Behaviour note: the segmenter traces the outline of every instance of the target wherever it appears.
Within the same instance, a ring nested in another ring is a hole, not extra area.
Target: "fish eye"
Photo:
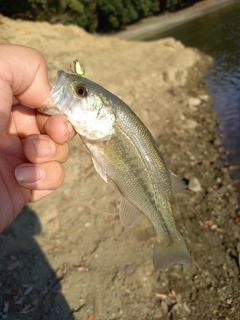
[[[85,97],[88,93],[88,92],[87,88],[83,85],[77,85],[76,88],[76,94],[81,97]]]

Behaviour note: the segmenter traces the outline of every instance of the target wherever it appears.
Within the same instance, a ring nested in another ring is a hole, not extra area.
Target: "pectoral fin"
[[[172,195],[176,195],[175,194],[182,191],[187,188],[187,186],[184,181],[183,181],[176,175],[171,171],[169,170],[170,171],[170,175],[172,188]]]
[[[95,168],[97,172],[106,183],[108,182],[107,179],[107,175],[106,173],[96,160],[92,157],[92,161]]]
[[[134,226],[133,225],[141,214],[142,213],[125,198],[123,197],[121,198],[119,216],[120,216],[120,220],[123,226],[128,227]]]

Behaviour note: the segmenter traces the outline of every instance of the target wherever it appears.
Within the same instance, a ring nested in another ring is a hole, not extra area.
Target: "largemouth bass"
[[[191,263],[191,258],[185,243],[182,237],[176,228],[172,211],[171,201],[174,193],[182,187],[182,181],[168,169],[156,142],[147,128],[131,109],[119,98],[99,85],[85,78],[83,71],[76,71],[77,62],[75,61],[74,75],[59,71],[47,103],[39,111],[48,114],[65,114],[90,152],[95,169],[105,182],[109,177],[115,184],[122,195],[119,214],[122,225],[129,227],[133,225],[141,213],[145,214],[155,227],[157,234],[157,240],[154,246],[153,255],[153,261],[156,269],[164,269],[173,263]]]

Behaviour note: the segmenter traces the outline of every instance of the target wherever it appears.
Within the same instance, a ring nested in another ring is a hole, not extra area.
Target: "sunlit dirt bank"
[[[70,71],[70,65],[75,57],[84,65],[87,77],[97,82],[123,99],[136,113],[153,133],[170,169],[181,177],[190,181],[191,189],[177,195],[173,205],[177,227],[184,237],[193,259],[192,265],[172,265],[167,271],[159,272],[154,269],[152,261],[152,246],[156,238],[156,233],[151,224],[144,216],[131,228],[123,228],[118,218],[119,193],[112,183],[106,184],[95,171],[88,153],[78,136],[71,141],[71,154],[66,166],[66,178],[62,187],[50,196],[26,207],[13,224],[0,235],[0,318],[9,320],[24,319],[60,319],[121,319],[128,320],[193,319],[238,319],[240,312],[239,287],[239,228],[235,222],[238,209],[238,199],[234,184],[229,177],[229,168],[225,168],[218,160],[221,150],[218,135],[215,130],[216,124],[215,114],[211,113],[211,99],[207,94],[202,77],[212,60],[195,49],[185,48],[180,42],[170,39],[147,43],[129,42],[115,38],[90,35],[76,26],[53,25],[38,22],[14,21],[0,16],[0,41],[31,46],[41,51],[47,62],[51,85],[58,69]]]

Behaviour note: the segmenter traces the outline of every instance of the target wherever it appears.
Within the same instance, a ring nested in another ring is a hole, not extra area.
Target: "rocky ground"
[[[219,137],[215,130],[217,124],[215,116],[211,110],[211,99],[207,94],[202,76],[211,63],[211,59],[194,49],[186,48],[172,38],[148,43],[129,42],[115,38],[90,35],[76,26],[51,25],[47,23],[16,21],[0,16],[0,42],[18,43],[36,48],[45,56],[48,65],[50,82],[53,83],[57,70],[70,71],[70,64],[75,57],[84,64],[87,77],[97,82],[123,99],[136,113],[152,132],[171,170],[183,178],[190,181],[191,189],[177,195],[173,205],[177,228],[185,238],[193,260],[192,265],[172,265],[168,270],[161,272],[155,270],[152,261],[152,246],[157,235],[150,222],[144,216],[131,228],[127,229],[122,227],[118,217],[119,193],[113,184],[105,184],[94,170],[89,154],[77,136],[71,142],[71,155],[66,165],[66,178],[62,187],[50,196],[24,208],[14,223],[0,235],[0,318],[12,320],[27,319],[87,320],[100,319],[105,320],[122,319],[155,320],[240,319],[239,276],[240,230],[237,224],[239,205],[235,183],[229,177],[229,168],[224,167],[218,160],[221,150]]]

